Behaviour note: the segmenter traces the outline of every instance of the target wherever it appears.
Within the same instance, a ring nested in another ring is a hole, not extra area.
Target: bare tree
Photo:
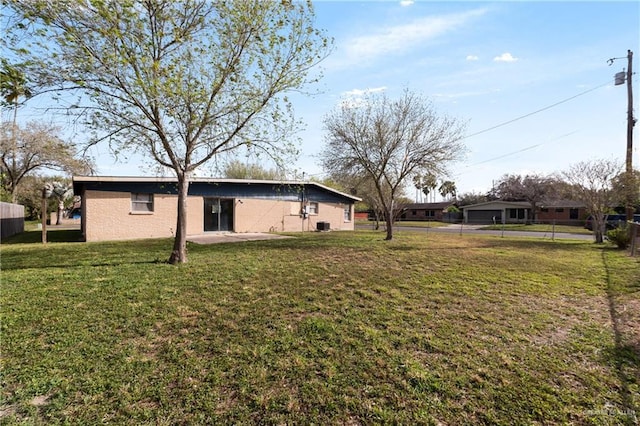
[[[37,123],[30,123],[24,129],[19,126],[5,122],[1,124],[0,143],[0,170],[2,174],[2,186],[11,197],[12,202],[16,203],[19,186],[26,176],[45,170],[61,171],[69,174],[80,173],[89,173],[92,167],[91,163],[86,159],[79,157],[72,143],[63,140],[58,136],[59,128]]]
[[[327,132],[326,147],[322,161],[323,166],[328,172],[354,176],[367,176],[374,186],[379,204],[383,209],[387,226],[386,239],[393,239],[393,224],[397,200],[408,180],[414,175],[429,172],[436,175],[444,172],[448,163],[458,158],[463,150],[461,139],[464,126],[457,120],[438,115],[432,105],[422,97],[406,90],[398,100],[391,100],[385,95],[368,95],[360,105],[343,105],[325,118],[324,124]]]
[[[24,17],[23,28],[33,23],[35,30],[31,36],[40,44],[32,43],[33,60],[49,77],[49,84],[83,95],[82,101],[67,110],[86,119],[86,124],[97,132],[93,142],[108,141],[114,150],[140,150],[158,165],[170,169],[178,179],[177,228],[170,263],[186,262],[187,197],[190,180],[194,171],[217,155],[243,147],[264,153],[281,164],[297,150],[289,138],[299,125],[293,118],[290,101],[283,94],[317,80],[308,72],[330,52],[331,41],[313,26],[314,14],[311,2],[247,0],[236,2],[201,0],[184,1],[156,0],[127,2],[116,0],[78,2],[74,0],[44,1],[7,0],[7,4]]]
[[[606,229],[605,215],[610,211],[617,197],[612,184],[614,178],[619,175],[622,169],[621,165],[617,162],[610,160],[592,160],[578,163],[572,166],[566,171],[562,172],[562,176],[566,182],[570,185],[570,190],[574,199],[583,202],[594,221],[594,238],[597,243],[602,243]]]
[[[504,175],[492,193],[500,199],[511,201],[526,201],[530,203],[532,214],[532,219],[535,223],[537,207],[540,202],[549,198],[553,198],[555,181],[553,178],[536,174],[522,176],[518,175]]]

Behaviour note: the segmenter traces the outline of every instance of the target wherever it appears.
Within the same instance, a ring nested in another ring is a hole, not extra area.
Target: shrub
[[[622,249],[626,249],[630,245],[631,239],[630,231],[630,227],[625,224],[609,231],[607,233],[606,237],[611,243],[616,244],[618,248]]]

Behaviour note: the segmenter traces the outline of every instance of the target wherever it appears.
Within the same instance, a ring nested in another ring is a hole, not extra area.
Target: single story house
[[[547,201],[539,203],[538,210],[536,214],[536,220],[540,222],[549,223],[553,223],[565,225],[583,225],[588,215],[584,203],[571,200],[560,200],[556,201]]]
[[[512,202],[508,201],[496,200],[472,205],[462,206],[464,223],[503,223],[503,218],[505,223],[531,223],[534,218],[532,212],[530,203],[525,201]],[[570,200],[558,200],[556,201],[544,201],[537,204],[535,218],[536,222],[545,223],[552,223],[568,225],[582,225],[587,215],[585,204]]]
[[[520,223],[528,223],[532,218],[530,202],[513,202],[496,200],[470,205],[462,206],[464,223],[477,224],[504,223]]]
[[[354,230],[354,204],[361,199],[314,182],[197,178],[193,178],[190,183],[187,200],[187,236],[198,235],[210,232],[286,232],[328,230]],[[177,179],[162,177],[122,177],[76,176],[73,180],[74,194],[81,196],[81,230],[85,241],[97,241],[168,237],[174,236],[177,220]]]
[[[402,207],[402,211],[398,220],[415,221],[443,221],[444,214],[449,207],[457,205],[454,201],[445,201],[447,202],[427,203],[418,203],[408,204]]]

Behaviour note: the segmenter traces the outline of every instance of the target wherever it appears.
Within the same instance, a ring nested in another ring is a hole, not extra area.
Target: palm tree
[[[451,195],[452,198],[455,199],[457,194],[457,189],[454,181],[443,181],[439,187],[439,191],[443,198],[447,198],[447,195]]]

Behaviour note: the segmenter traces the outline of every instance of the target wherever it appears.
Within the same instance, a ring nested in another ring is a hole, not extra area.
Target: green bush
[[[630,231],[630,227],[625,225],[618,227],[607,232],[606,238],[612,243],[616,244],[620,249],[626,249],[630,245],[631,239]]]

